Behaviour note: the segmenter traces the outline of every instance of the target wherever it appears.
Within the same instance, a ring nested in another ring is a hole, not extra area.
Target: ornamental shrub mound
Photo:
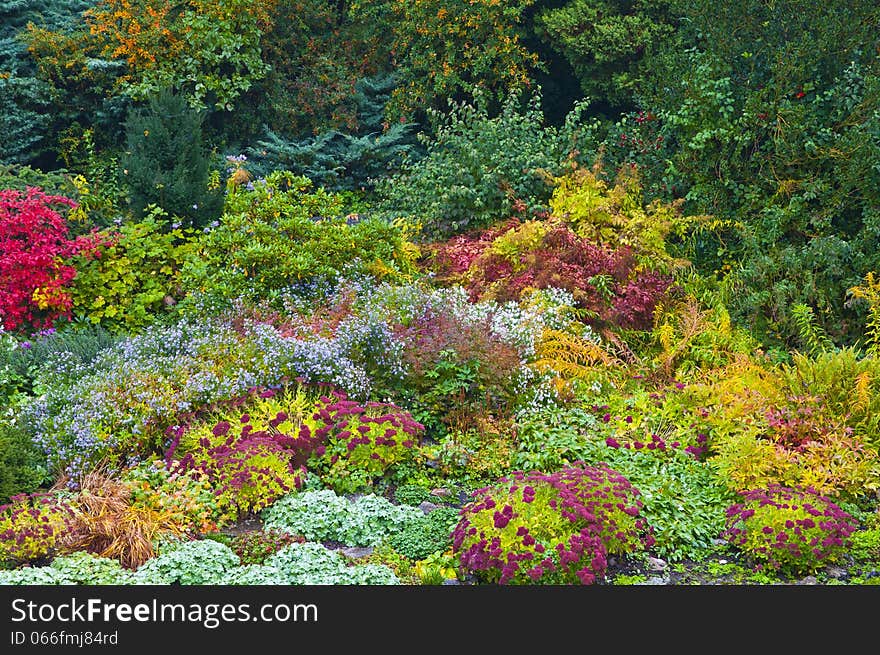
[[[589,466],[580,461],[551,474],[534,471],[529,473],[517,472],[500,479],[496,487],[477,490],[472,501],[462,509],[460,521],[453,531],[453,552],[458,558],[462,572],[471,573],[488,582],[520,584],[593,584],[605,574],[608,555],[623,555],[651,547],[653,540],[649,527],[639,515],[642,505],[638,492],[624,476],[604,464]]]
[[[252,430],[253,426],[243,416],[239,431],[233,431],[229,422],[224,420],[215,424],[213,428],[214,441],[206,437],[200,440],[196,449],[175,461],[168,460],[170,471],[192,471],[195,476],[208,482],[216,494],[220,507],[234,516],[247,513],[260,511],[282,496],[300,487],[302,483],[302,470],[293,463],[300,440],[282,433],[259,430]]]
[[[307,467],[319,474],[326,485],[341,493],[347,492],[370,491],[378,481],[394,476],[401,465],[416,461],[424,426],[413,419],[411,415],[392,404],[369,402],[363,404],[348,399],[344,393],[335,391],[328,396],[321,397],[311,418],[312,428],[304,423],[301,434],[305,436],[312,435],[323,441],[308,460]]]
[[[854,518],[827,497],[808,487],[786,487],[773,483],[766,488],[749,490],[742,494],[743,501],[730,506],[727,511],[727,526],[722,536],[751,557],[782,573],[801,574],[813,572],[825,563],[837,560],[849,545],[849,537],[858,528]]]
[[[60,540],[68,529],[73,517],[71,507],[54,494],[36,494],[20,494],[13,497],[10,503],[0,507],[0,562],[24,563],[50,557],[56,552]]]
[[[204,295],[210,302],[222,305],[237,299],[270,304],[280,311],[290,290],[298,285],[318,284],[354,274],[392,281],[406,280],[414,271],[415,250],[399,229],[380,219],[355,215],[343,216],[343,198],[315,188],[311,180],[280,170],[246,184],[237,184],[235,175],[228,182],[223,214],[217,226],[200,235],[181,268],[181,285],[186,291]]]
[[[580,309],[586,310],[591,323],[602,326],[609,325],[630,329],[650,329],[657,303],[665,299],[672,287],[672,277],[662,271],[663,266],[640,263],[638,252],[628,245],[599,243],[579,234],[562,220],[552,219],[544,223],[533,221],[521,222],[515,219],[504,224],[504,228],[490,231],[491,238],[478,234],[459,238],[434,248],[434,265],[440,272],[442,281],[462,283],[473,300],[517,301],[534,289],[561,288],[571,293]]]

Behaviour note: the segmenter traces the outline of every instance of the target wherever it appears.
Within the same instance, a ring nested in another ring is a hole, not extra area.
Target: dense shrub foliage
[[[642,504],[638,497],[639,493],[622,475],[604,465],[593,467],[575,463],[552,474],[515,472],[510,479],[502,479],[497,487],[476,492],[475,499],[462,509],[462,517],[453,534],[453,544],[463,570],[485,575],[489,580],[503,584],[544,582],[593,584],[605,574],[608,555],[624,555],[652,545],[653,541],[646,523],[639,515]]]
[[[141,220],[124,224],[118,228],[101,231],[102,241],[97,257],[76,256],[70,260],[77,271],[70,292],[73,315],[116,332],[140,330],[154,320],[178,300],[180,269],[191,246],[180,229],[169,229],[170,218],[155,209]]]
[[[834,560],[840,557],[856,527],[851,517],[828,498],[809,488],[788,488],[775,485],[765,489],[756,489],[743,493],[743,502],[731,506],[727,511],[728,521],[725,537],[752,557],[773,568],[799,572],[814,572],[823,560]]]
[[[72,305],[69,287],[77,272],[65,259],[93,248],[97,244],[94,238],[69,238],[69,227],[57,209],[76,206],[74,202],[62,196],[49,196],[37,188],[29,188],[25,193],[12,189],[0,190],[0,286],[0,320],[4,329],[13,330],[28,326],[39,328],[50,327],[61,317],[69,317]]]

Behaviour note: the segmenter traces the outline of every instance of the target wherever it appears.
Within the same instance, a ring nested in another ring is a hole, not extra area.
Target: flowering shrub
[[[198,407],[193,411],[181,415],[181,424],[168,429],[168,435],[172,437],[165,456],[167,462],[204,448],[202,442],[206,439],[213,445],[221,444],[231,432],[243,436],[270,433],[284,439],[297,467],[305,462],[312,449],[319,443],[316,439],[304,437],[300,429],[302,422],[312,415],[321,387],[296,384],[282,387],[278,389],[252,388],[244,395]]]
[[[210,478],[219,495],[224,495],[255,512],[279,496],[300,486],[306,466],[321,477],[324,483],[340,491],[368,490],[381,479],[395,477],[400,466],[416,462],[422,426],[394,405],[373,402],[362,404],[348,399],[342,391],[334,390],[314,399],[320,388],[297,385],[278,392],[266,390],[243,397],[232,403],[238,413],[218,412],[216,422],[174,429],[176,436],[166,456],[170,466],[173,457],[180,457],[173,466],[199,470]]]
[[[797,574],[814,571],[824,563],[836,561],[848,545],[850,536],[857,528],[854,518],[829,499],[810,488],[798,487],[792,488],[774,484],[764,489],[754,489],[742,493],[743,501],[730,506],[727,511],[727,526],[723,536],[748,555],[774,569],[787,573]]]
[[[280,497],[298,488],[302,483],[301,470],[294,465],[291,457],[298,449],[300,438],[292,438],[285,434],[260,430],[254,431],[245,414],[234,431],[228,421],[221,421],[213,427],[215,439],[201,438],[197,448],[169,464],[172,471],[191,472],[199,479],[204,479],[211,485],[221,508],[235,516],[262,510]],[[279,413],[278,420],[284,415]]]
[[[510,477],[502,478],[497,486],[476,491],[473,500],[462,509],[461,518],[453,533],[453,548],[463,571],[473,573],[491,582],[525,584],[538,582],[591,584],[602,578],[607,567],[607,557],[611,554],[622,555],[651,547],[653,543],[649,528],[639,514],[642,504],[638,497],[639,493],[624,477],[606,465],[590,466],[577,462],[552,474],[514,472]]]
[[[35,188],[30,188],[25,192],[9,189],[0,191],[0,323],[6,330],[16,330],[27,324],[37,328],[50,327],[60,317],[69,317],[72,304],[69,287],[76,274],[75,268],[64,260],[75,255],[91,253],[99,241],[94,235],[69,239],[67,223],[54,207],[75,207],[75,202],[61,196],[50,196]]]
[[[335,340],[317,336],[306,340],[284,335],[277,328],[264,323],[246,324],[237,329],[228,319],[200,320],[165,326],[150,326],[142,334],[125,339],[102,352],[90,363],[62,360],[54,362],[43,394],[28,401],[25,411],[34,425],[35,441],[45,450],[51,466],[65,470],[74,478],[105,460],[117,468],[131,459],[161,451],[168,427],[179,424],[179,415],[215,401],[243,396],[251,388],[277,386],[300,377],[306,382],[331,383],[358,397],[368,394],[369,382],[365,372],[341,354]]]
[[[737,498],[726,486],[711,465],[694,456],[683,444],[665,442],[659,435],[655,440],[617,442],[614,437],[602,438],[608,425],[591,412],[576,408],[546,410],[522,417],[516,424],[518,452],[514,458],[514,466],[528,469],[555,470],[574,461],[603,462],[626,477],[640,492],[639,497],[643,504],[640,513],[651,527],[652,552],[669,561],[702,559],[724,526],[725,508]]]
[[[403,357],[404,344],[400,341],[387,317],[382,315],[381,308],[367,307],[340,320],[333,332],[337,346],[342,354],[365,370],[370,377],[377,390],[391,390],[404,384],[406,369]]]
[[[337,495],[331,490],[322,490],[296,493],[284,497],[262,512],[265,527],[303,536],[309,541],[328,541],[339,542],[352,546],[377,546],[388,536],[401,531],[408,523],[423,519],[422,511],[414,507],[394,505],[382,497],[369,494],[352,501]]]
[[[491,314],[480,320],[469,320],[438,309],[426,310],[408,326],[398,331],[398,338],[405,344],[403,357],[408,369],[405,395],[418,408],[419,416],[436,429],[465,426],[472,423],[475,417],[486,412],[487,407],[497,408],[499,412],[509,411],[515,399],[515,376],[520,366],[520,355],[515,347],[505,342],[493,332]]]
[[[20,563],[50,557],[58,549],[60,539],[66,534],[73,516],[71,508],[66,502],[53,494],[19,494],[11,499],[10,503],[0,507],[0,561],[8,560],[16,563]]]
[[[343,392],[336,391],[320,398],[311,419],[301,427],[301,438],[316,438],[321,440],[306,465],[319,475],[323,483],[339,492],[352,492],[370,490],[379,480],[393,478],[400,466],[417,460],[420,441],[424,426],[413,419],[410,414],[391,404],[369,402],[364,405],[348,399]]]

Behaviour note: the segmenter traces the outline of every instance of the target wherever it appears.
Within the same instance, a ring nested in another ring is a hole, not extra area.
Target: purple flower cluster
[[[10,503],[0,506],[0,560],[10,560],[16,562],[27,562],[50,556],[55,549],[59,538],[68,532],[73,516],[70,506],[54,494],[19,494],[12,497]]]
[[[304,436],[318,441],[322,445],[317,447],[307,465],[320,473],[324,482],[340,492],[362,491],[371,488],[375,480],[385,475],[396,465],[414,458],[425,427],[409,414],[392,404],[370,402],[363,404],[348,399],[346,393],[336,390],[329,394],[321,397],[312,418],[315,428],[311,431],[305,424],[301,429]]]
[[[814,571],[823,561],[834,560],[848,544],[848,538],[857,528],[854,518],[827,497],[808,487],[787,487],[774,483],[765,489],[754,489],[742,493],[743,501],[728,507],[726,528],[721,536],[751,556],[766,563],[773,569],[794,573]]]
[[[495,487],[474,491],[474,500],[462,509],[461,517],[452,534],[454,552],[458,556],[462,569],[499,583],[527,584],[540,582],[593,584],[605,574],[608,554],[624,554],[649,547],[654,543],[650,528],[639,515],[642,506],[638,492],[624,476],[605,465],[590,466],[577,462],[553,474],[514,472],[511,476],[500,479]]]
[[[644,442],[637,439],[633,441],[629,441],[621,443],[615,437],[608,437],[605,441],[606,445],[613,448],[620,448],[661,452],[665,452],[669,449],[677,449],[681,447],[681,442],[678,441],[668,442],[656,434],[651,434],[650,439]],[[692,455],[695,459],[699,459],[704,456],[707,450],[707,435],[703,433],[697,433],[696,438],[696,445],[691,445],[684,448],[684,451]]]
[[[236,430],[225,420],[217,423],[212,430],[215,441],[205,437],[200,440],[198,449],[185,455],[177,461],[172,458],[184,428],[176,427],[171,430],[174,438],[166,456],[166,464],[171,471],[193,471],[197,478],[207,479],[222,506],[226,505],[236,512],[255,512],[260,511],[279,498],[302,485],[305,467],[302,463],[317,445],[310,435],[289,435],[272,430],[288,418],[281,412],[270,422],[271,430],[254,430],[248,415],[243,415]]]

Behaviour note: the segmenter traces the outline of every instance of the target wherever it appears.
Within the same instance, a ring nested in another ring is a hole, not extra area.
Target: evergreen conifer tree
[[[398,81],[392,74],[383,73],[357,81],[354,100],[358,108],[358,128],[353,132],[328,130],[316,135],[297,140],[288,139],[267,129],[265,138],[257,142],[256,147],[248,148],[248,154],[255,166],[252,172],[262,175],[272,170],[287,170],[307,177],[318,185],[333,191],[363,189],[371,189],[375,179],[397,170],[406,156],[416,155],[417,145],[414,124],[397,122],[389,125],[385,122],[384,108]]]
[[[131,110],[126,123],[127,148],[122,160],[123,178],[128,189],[130,204],[135,216],[140,217],[148,205],[155,204],[187,226],[202,226],[219,216],[223,196],[208,189],[210,156],[203,142],[202,128],[203,114],[191,108],[184,97],[169,90],[164,90],[149,100],[148,106]]]
[[[47,135],[52,124],[51,87],[46,82],[35,77],[37,67],[27,51],[26,30],[28,23],[60,30],[72,29],[90,3],[86,0],[0,0],[0,136],[0,164],[22,164],[35,162],[47,149],[48,142]]]

